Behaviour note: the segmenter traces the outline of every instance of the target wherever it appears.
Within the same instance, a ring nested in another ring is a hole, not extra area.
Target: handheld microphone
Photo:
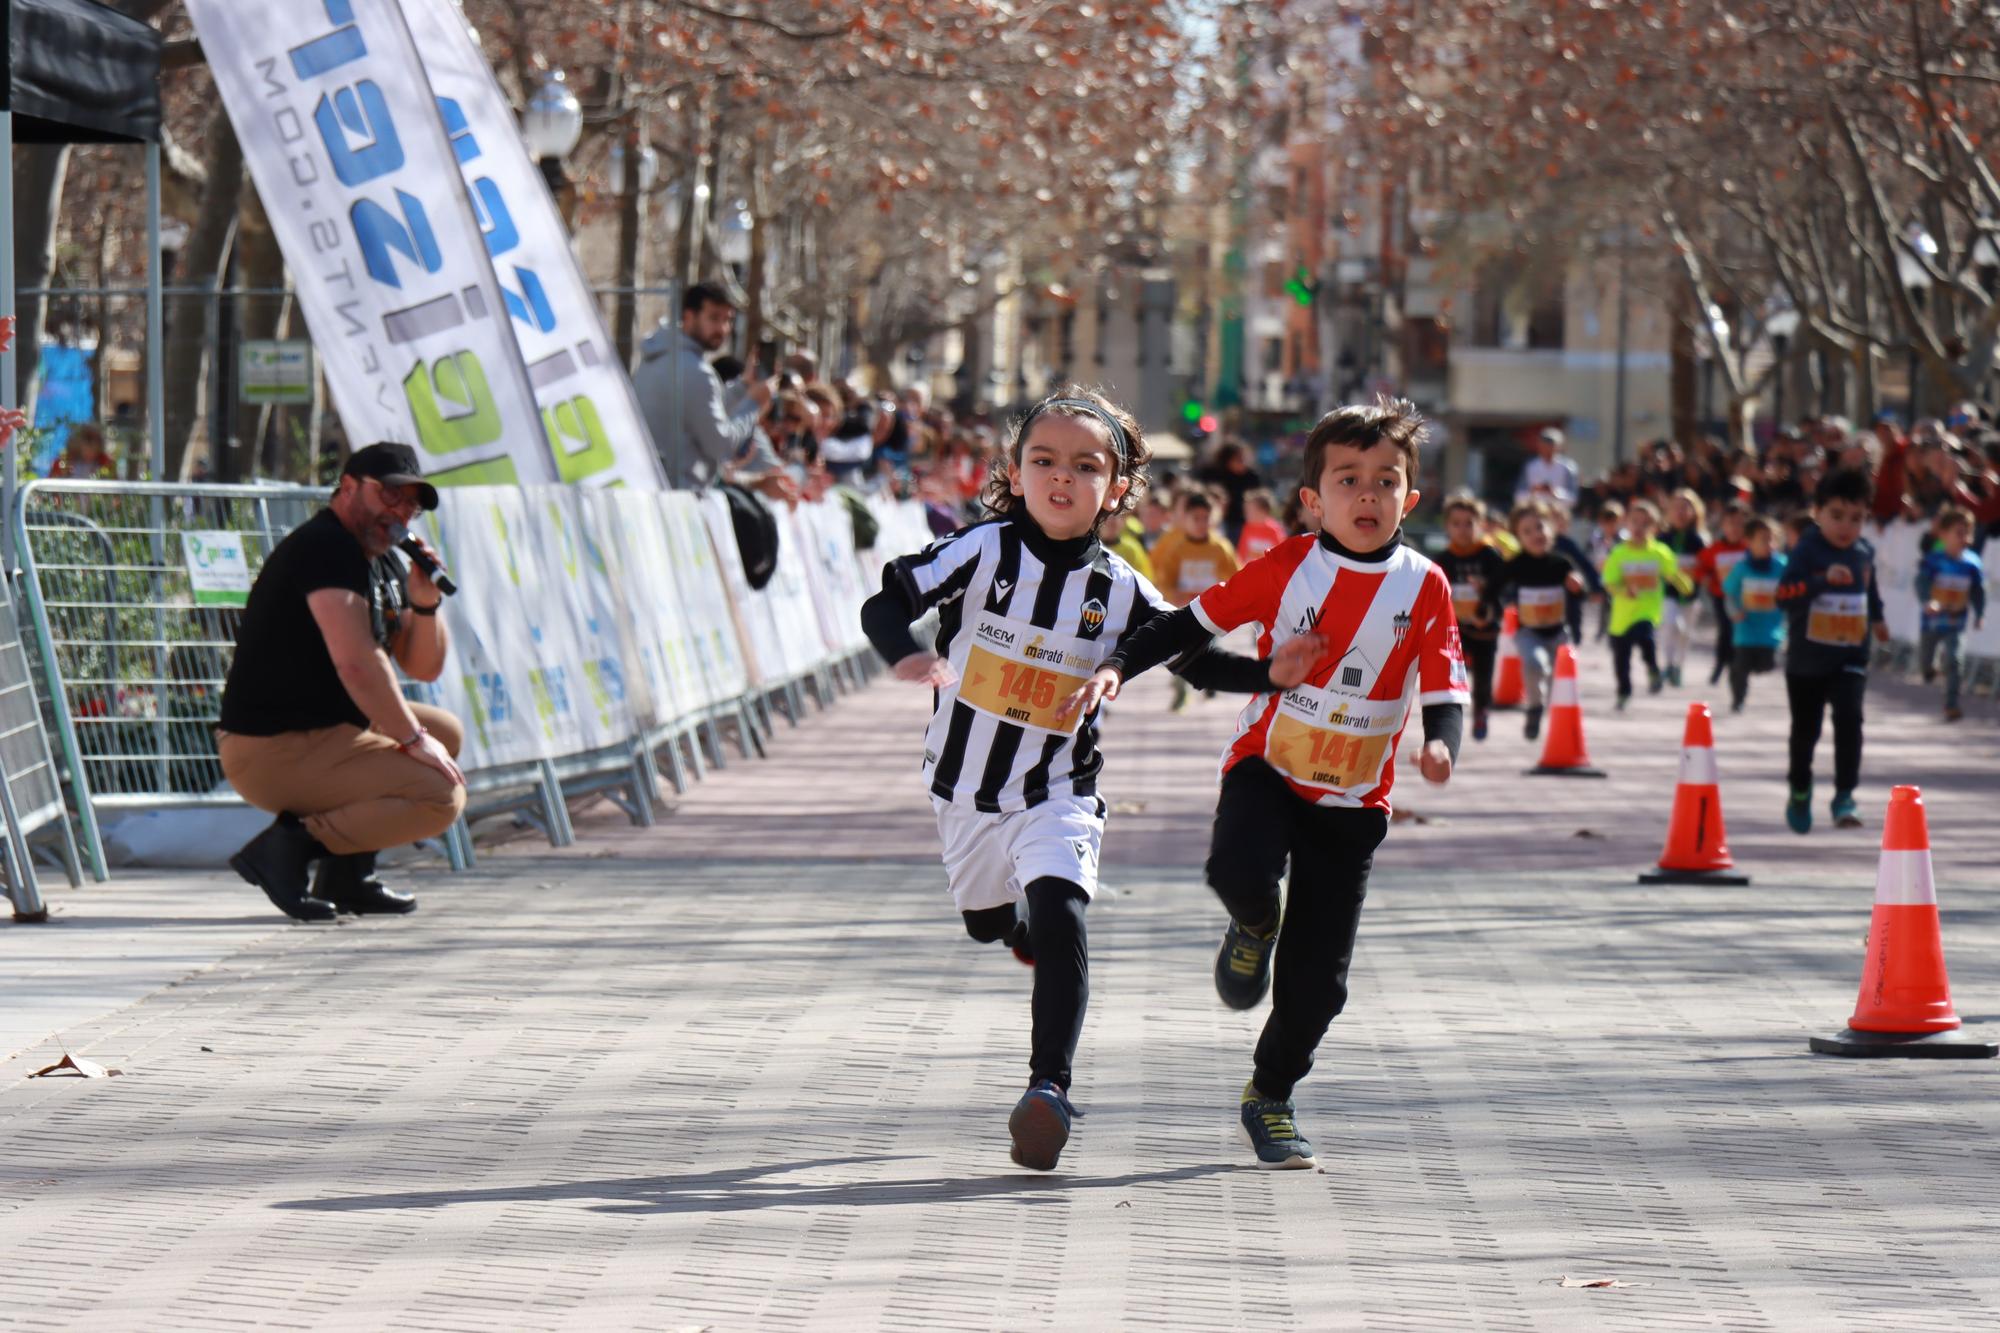
[[[397,547],[431,578],[442,595],[449,596],[455,594],[457,587],[454,581],[442,571],[442,567],[417,538],[407,527],[399,524],[395,530]]]

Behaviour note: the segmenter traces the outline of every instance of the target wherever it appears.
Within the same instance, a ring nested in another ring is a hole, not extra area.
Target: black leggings
[[[1863,705],[1867,679],[1864,671],[1846,670],[1824,675],[1786,675],[1791,714],[1789,785],[1793,792],[1810,792],[1813,784],[1813,761],[1827,707],[1831,704],[1834,734],[1834,777],[1836,794],[1851,793],[1858,785],[1862,751]]]
[[[1049,1079],[1067,1091],[1072,1081],[1072,1064],[1087,1006],[1089,986],[1085,910],[1089,899],[1079,884],[1046,876],[1028,883],[1025,890],[1029,944],[1036,959],[1032,998],[1031,1083]],[[1006,941],[1019,921],[1015,907],[1011,905],[962,913],[969,936],[982,942]]]
[[[1729,616],[1726,598],[1712,593],[1710,598],[1717,625],[1717,637],[1715,649],[1715,660],[1711,676],[1711,684],[1718,682],[1729,672],[1735,654],[1734,637],[1735,626]]]
[[[1631,625],[1622,633],[1611,636],[1611,644],[1617,692],[1621,698],[1632,695],[1631,666],[1632,651],[1636,646],[1650,674],[1657,674],[1658,670],[1653,623],[1646,621],[1638,621]]]
[[[1475,638],[1462,636],[1461,641],[1471,680],[1472,705],[1475,713],[1484,713],[1490,710],[1493,680],[1498,643],[1497,638]]]
[[[1290,860],[1290,891],[1284,905],[1277,949],[1271,1011],[1255,1052],[1254,1084],[1262,1096],[1283,1100],[1312,1068],[1316,1047],[1348,998],[1347,979],[1373,855],[1387,832],[1388,817],[1381,809],[1309,805],[1265,760],[1252,757],[1238,762],[1222,779],[1207,869],[1208,880],[1236,923],[1262,933],[1280,918],[1280,884]]]

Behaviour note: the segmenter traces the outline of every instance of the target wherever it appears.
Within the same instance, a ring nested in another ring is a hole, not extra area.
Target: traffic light
[[[1316,297],[1319,285],[1311,276],[1309,268],[1301,263],[1292,278],[1285,285],[1284,290],[1291,295],[1297,305],[1303,308],[1312,306]]]
[[[1198,423],[1204,415],[1205,409],[1201,402],[1190,399],[1184,405],[1181,412],[1184,421],[1191,425]]]

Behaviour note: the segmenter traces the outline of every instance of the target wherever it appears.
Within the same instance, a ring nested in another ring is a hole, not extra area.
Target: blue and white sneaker
[[[1835,793],[1830,805],[1830,813],[1837,828],[1862,828],[1862,821],[1859,816],[1856,799],[1851,791]]]
[[[1802,835],[1809,833],[1812,827],[1812,813],[1810,801],[1810,789],[1802,791],[1794,791],[1790,793],[1785,812],[1786,823],[1791,830]]]
[[[1054,1171],[1069,1136],[1073,1121],[1084,1114],[1069,1101],[1065,1091],[1050,1079],[1034,1083],[1022,1097],[1010,1115],[1008,1124],[1012,1139],[1011,1160],[1019,1166],[1038,1171]]]
[[[1240,1125],[1243,1138],[1256,1154],[1258,1167],[1265,1169],[1310,1169],[1318,1166],[1314,1150],[1297,1128],[1294,1105],[1290,1100],[1265,1099],[1251,1082],[1245,1084],[1240,1105]]]

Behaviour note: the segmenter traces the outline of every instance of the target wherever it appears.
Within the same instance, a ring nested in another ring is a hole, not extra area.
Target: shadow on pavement
[[[654,1176],[471,1190],[446,1190],[285,1201],[272,1205],[278,1209],[323,1212],[352,1212],[442,1208],[459,1205],[595,1201],[590,1211],[653,1214],[749,1211],[783,1207],[898,1206],[959,1202],[1015,1196],[1173,1184],[1249,1168],[1212,1163],[1118,1176],[1081,1177],[1023,1172],[998,1176],[946,1177],[823,1184],[790,1184],[765,1178],[804,1170],[908,1160],[897,1156],[835,1158],[676,1176]]]

